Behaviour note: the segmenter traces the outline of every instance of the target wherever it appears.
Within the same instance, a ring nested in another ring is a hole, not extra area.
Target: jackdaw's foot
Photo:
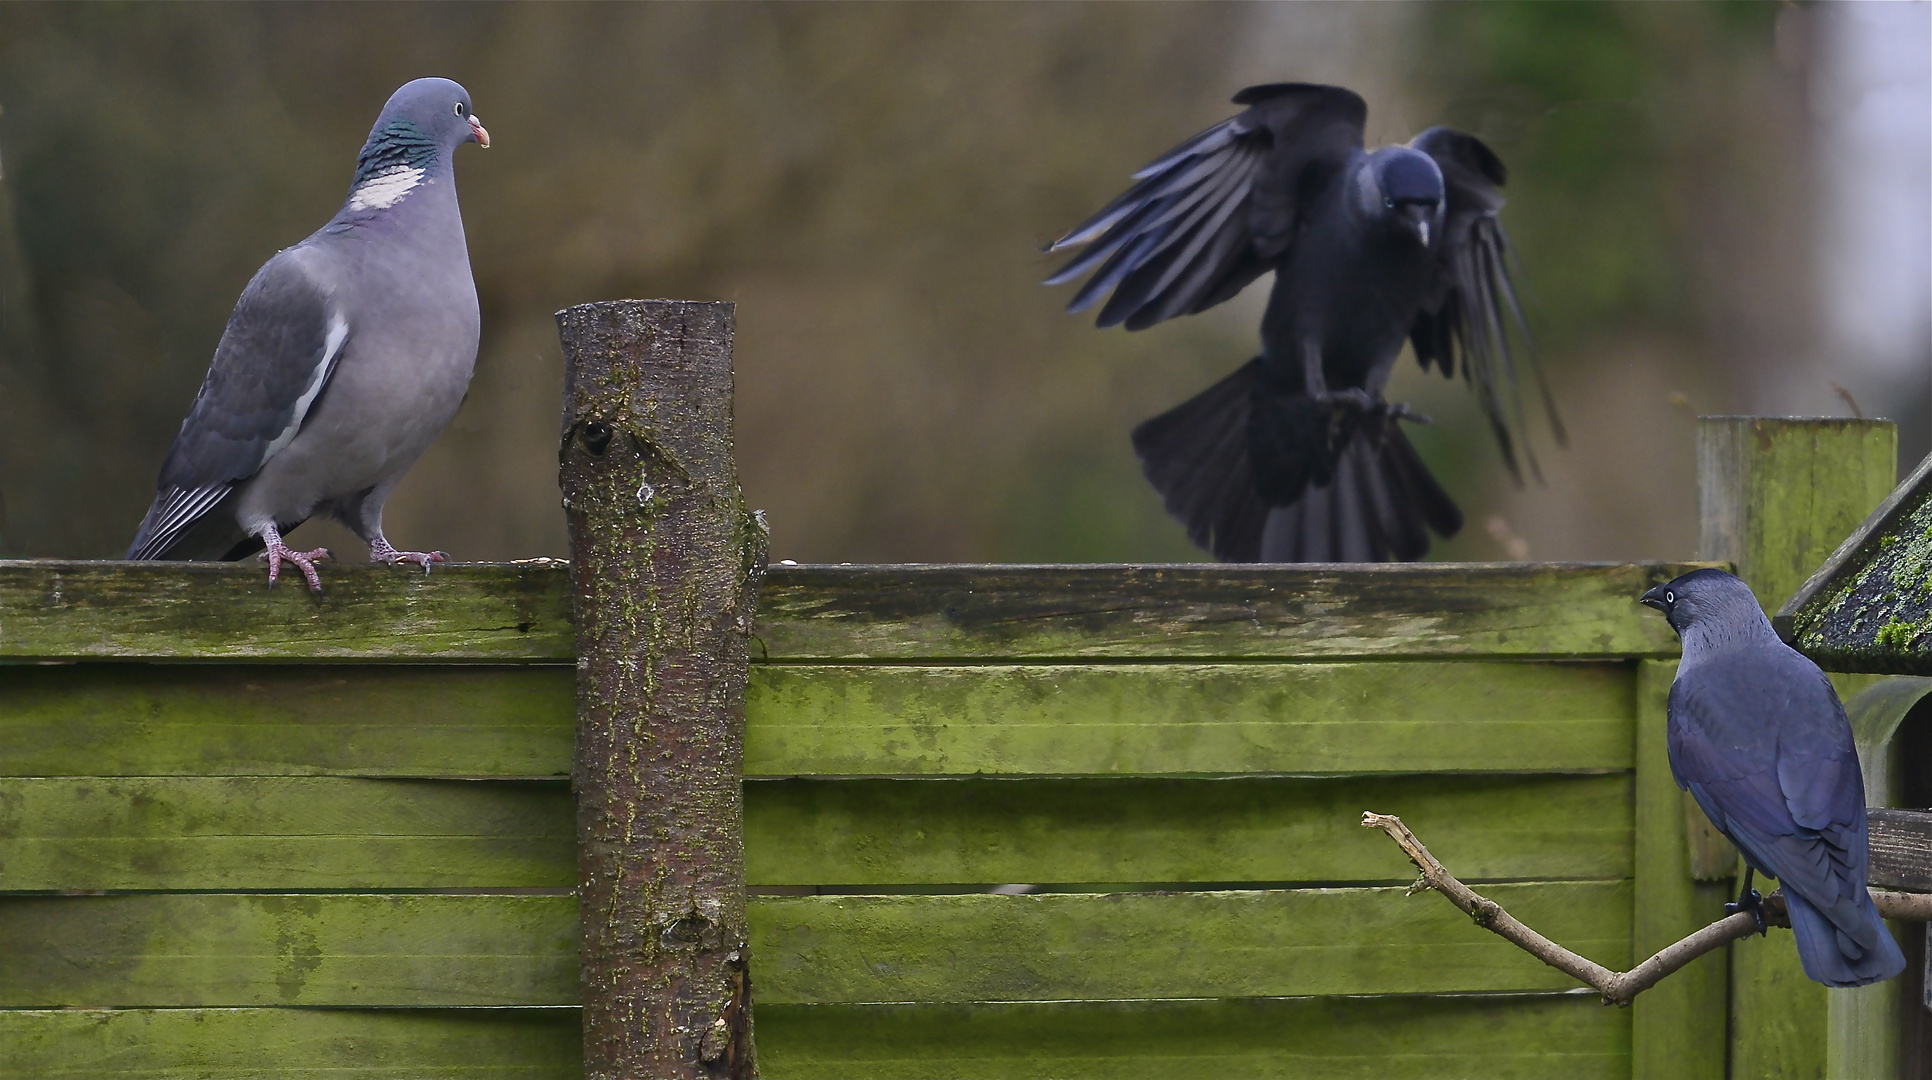
[[[379,536],[370,544],[370,556],[372,561],[394,565],[406,563],[420,565],[428,575],[432,563],[447,562],[449,557],[444,551],[419,552],[397,550],[383,537]]]
[[[1319,404],[1327,407],[1345,409],[1364,414],[1374,412],[1385,406],[1365,390],[1360,388],[1348,388],[1337,391],[1320,391],[1309,396]]]
[[[283,562],[291,563],[300,569],[311,592],[318,595],[322,592],[319,574],[315,566],[315,562],[335,559],[333,552],[325,547],[304,551],[297,551],[286,546],[278,536],[268,539],[266,550],[258,557],[269,565],[268,577],[269,587],[273,588],[280,574]]]
[[[1768,935],[1768,928],[1762,907],[1762,897],[1759,892],[1747,885],[1737,901],[1724,906],[1727,915],[1748,911],[1754,918],[1759,936]]]

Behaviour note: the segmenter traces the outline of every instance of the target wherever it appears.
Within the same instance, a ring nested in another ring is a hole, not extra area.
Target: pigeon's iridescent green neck
[[[407,119],[395,119],[373,132],[359,155],[358,164],[351,186],[356,187],[375,177],[409,167],[431,173],[438,157],[438,148],[430,133]]]

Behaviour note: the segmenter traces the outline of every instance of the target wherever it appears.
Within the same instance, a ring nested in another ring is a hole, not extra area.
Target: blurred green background
[[[1040,247],[1123,188],[1131,170],[1232,110],[1227,97],[1249,83],[1292,79],[1344,83],[1369,99],[1371,141],[1400,141],[1437,122],[1478,132],[1512,168],[1504,221],[1521,252],[1540,351],[1572,433],[1567,450],[1536,433],[1546,484],[1512,488],[1461,384],[1426,378],[1405,358],[1390,393],[1437,418],[1417,441],[1470,520],[1443,559],[1688,557],[1695,541],[1692,412],[1847,413],[1843,384],[1869,413],[1900,417],[1910,458],[1925,452],[1924,340],[1848,355],[1832,331],[1821,269],[1846,256],[1828,213],[1833,196],[1831,77],[1852,36],[1829,11],[1767,4],[910,4],[74,5],[0,4],[0,555],[115,558],[124,550],[239,290],[265,258],[322,225],[342,200],[358,147],[385,97],[406,79],[437,73],[466,84],[495,144],[456,163],[485,325],[477,374],[463,412],[390,502],[390,536],[473,560],[566,554],[554,472],[562,364],[550,313],[569,304],[625,296],[737,301],[738,448],[746,493],[774,522],[773,557],[805,561],[1166,560],[1198,557],[1139,476],[1126,432],[1251,356],[1266,281],[1217,311],[1131,335],[1062,314]],[[301,533],[360,559],[361,546],[331,525]]]

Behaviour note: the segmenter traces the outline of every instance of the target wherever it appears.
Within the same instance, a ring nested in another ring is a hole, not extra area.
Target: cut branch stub
[[[763,521],[745,511],[733,459],[731,349],[734,307],[727,303],[620,301],[574,307],[557,314],[567,363],[560,474],[571,539],[578,680],[576,792],[585,1073],[591,1079],[754,1077],[742,823],[742,756],[749,627],[764,562]]]

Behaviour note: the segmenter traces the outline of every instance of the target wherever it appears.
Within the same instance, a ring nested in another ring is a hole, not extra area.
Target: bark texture
[[[741,776],[749,630],[766,556],[764,523],[744,508],[733,456],[731,348],[735,307],[727,302],[617,301],[573,307],[557,314],[567,366],[560,474],[572,545],[578,705],[575,759],[585,1074],[590,1080],[755,1077],[744,882]]]

